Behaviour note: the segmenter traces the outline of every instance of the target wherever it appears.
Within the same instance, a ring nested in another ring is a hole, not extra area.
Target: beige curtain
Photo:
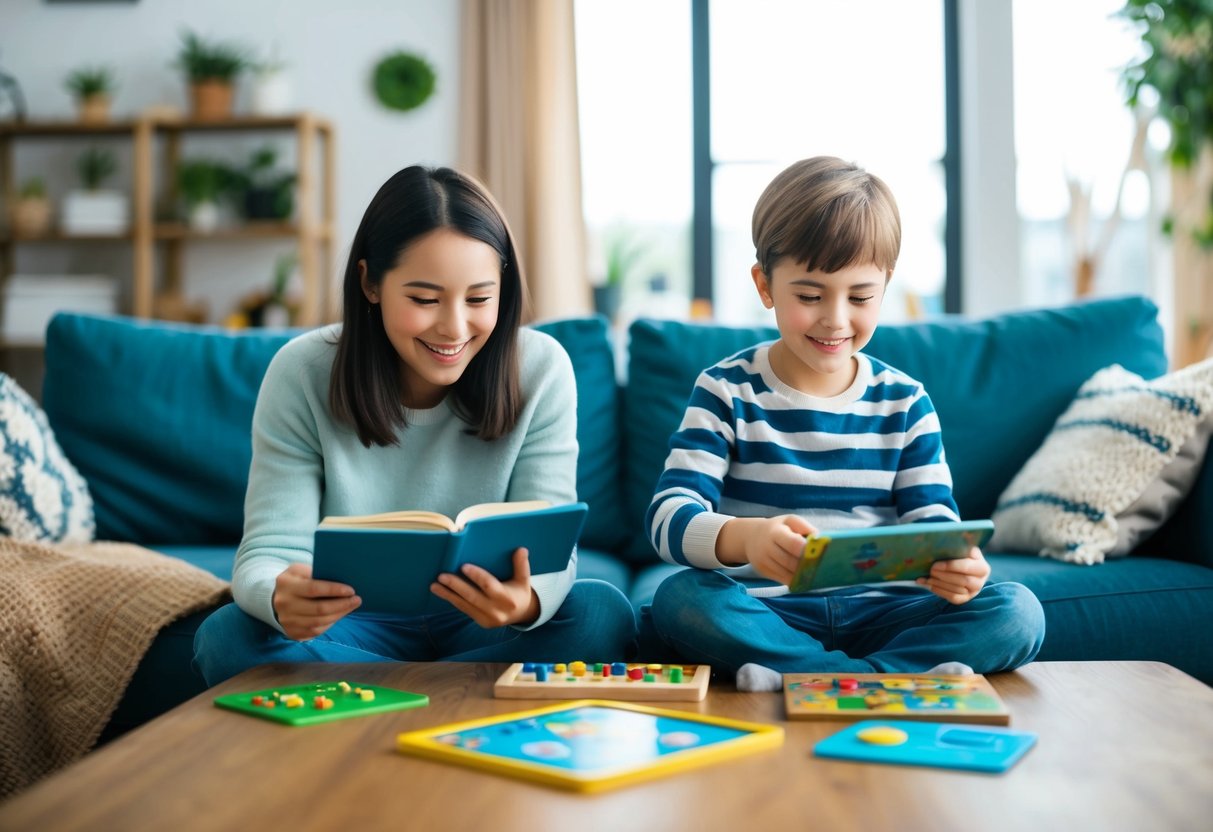
[[[590,287],[586,272],[585,234],[581,202],[580,154],[572,0],[462,0],[462,68],[459,167],[481,179],[501,204],[519,245],[530,290],[533,317],[539,319],[587,313],[590,308]]]

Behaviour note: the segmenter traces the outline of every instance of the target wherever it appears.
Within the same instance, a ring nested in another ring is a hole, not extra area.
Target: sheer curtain
[[[498,200],[514,232],[529,285],[533,317],[538,319],[587,313],[590,308],[590,288],[587,276],[581,186],[573,15],[573,0],[462,0],[462,66],[459,163],[462,169],[480,178]]]

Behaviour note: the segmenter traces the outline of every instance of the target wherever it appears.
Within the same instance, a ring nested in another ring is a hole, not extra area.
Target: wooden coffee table
[[[1207,830],[1213,816],[1213,689],[1166,665],[1148,662],[1039,663],[989,678],[1013,711],[1011,727],[1039,733],[1039,743],[1010,771],[1001,775],[832,761],[812,757],[813,743],[845,726],[844,722],[785,722],[781,694],[744,694],[717,680],[703,703],[660,703],[666,707],[784,725],[787,737],[782,748],[589,797],[437,762],[402,756],[394,751],[394,737],[401,731],[534,707],[540,702],[492,699],[492,686],[505,664],[269,665],[252,670],[142,726],[0,805],[0,829],[9,830],[342,830],[412,829],[561,830],[701,830],[796,829],[851,830]],[[212,707],[214,694],[338,679],[395,687],[430,695],[429,707],[293,729]]]

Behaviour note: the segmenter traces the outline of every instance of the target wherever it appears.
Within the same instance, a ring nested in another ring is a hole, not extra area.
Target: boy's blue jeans
[[[523,631],[511,627],[483,628],[454,607],[442,614],[405,617],[355,612],[342,618],[321,636],[307,641],[294,641],[230,603],[203,621],[194,638],[194,662],[209,687],[254,666],[270,662],[474,661],[495,662],[542,661],[622,661],[637,637],[633,607],[617,588],[600,580],[577,580],[554,617],[535,629]]]
[[[650,612],[657,636],[685,661],[704,663],[735,672],[743,664],[756,663],[780,672],[922,672],[944,662],[962,662],[979,674],[1009,670],[1031,661],[1039,651],[1045,631],[1043,610],[1035,595],[1016,582],[987,584],[978,595],[963,605],[952,604],[917,586],[851,587],[824,593],[758,598],[747,595],[744,585],[719,572],[690,568],[670,576],[658,587]]]

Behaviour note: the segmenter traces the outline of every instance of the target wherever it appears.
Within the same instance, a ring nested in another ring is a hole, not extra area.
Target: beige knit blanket
[[[0,538],[0,798],[11,794],[77,759],[92,747],[114,711],[142,657],[160,629],[180,617],[226,599],[228,584],[190,564],[130,544],[108,543],[44,545]]]

